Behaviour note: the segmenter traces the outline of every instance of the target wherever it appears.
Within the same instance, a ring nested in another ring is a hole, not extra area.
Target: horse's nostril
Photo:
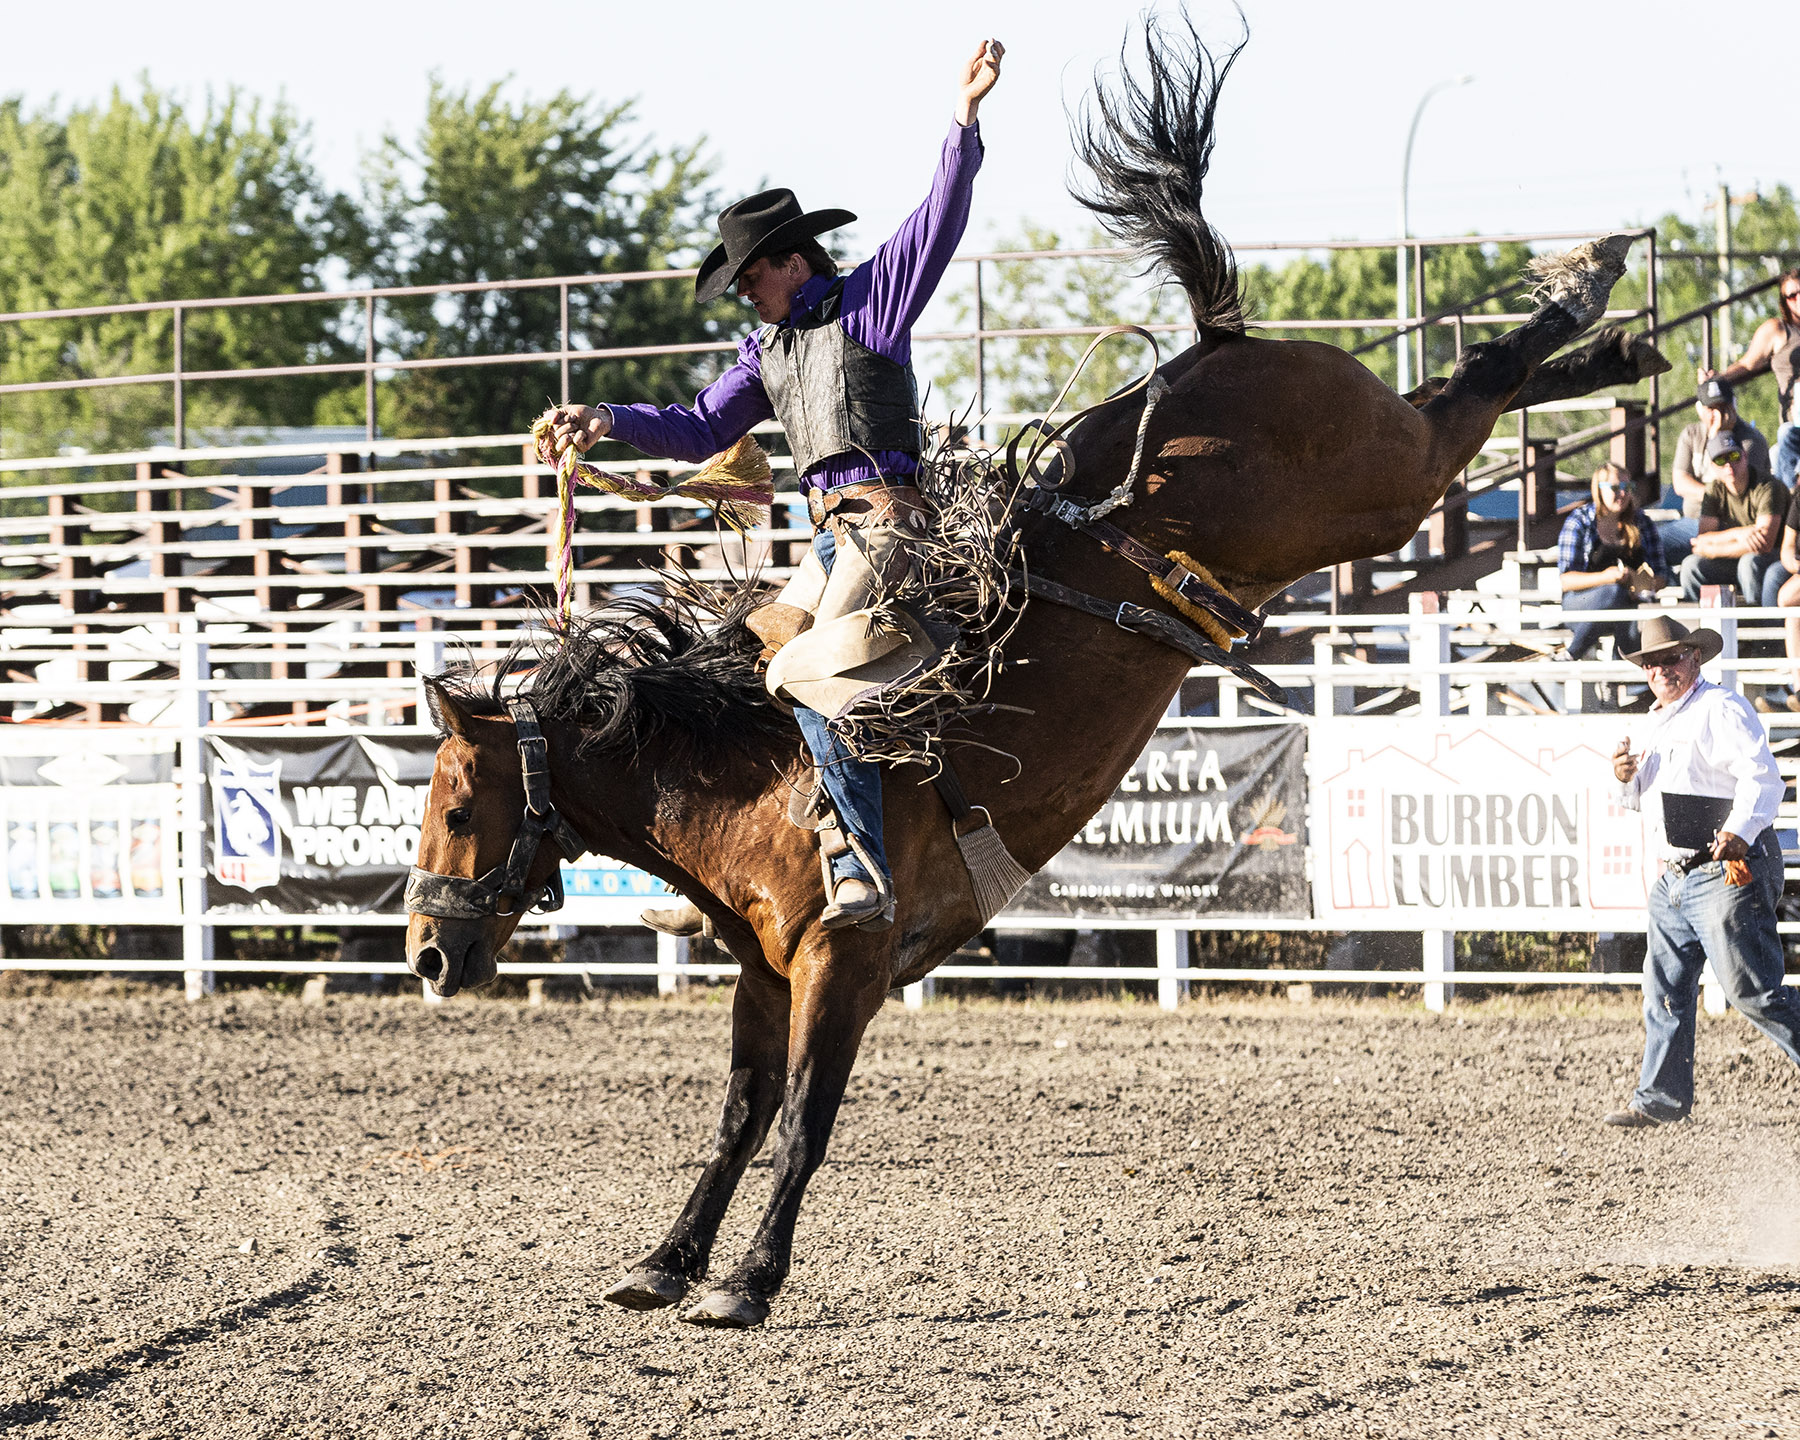
[[[441,981],[446,972],[446,962],[442,951],[435,946],[424,946],[417,952],[413,966],[414,972],[423,980],[434,983]]]

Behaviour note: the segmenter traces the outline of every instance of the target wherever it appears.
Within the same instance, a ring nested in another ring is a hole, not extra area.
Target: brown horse
[[[742,625],[747,597],[722,623],[701,627],[643,606],[587,620],[509,693],[525,697],[543,723],[544,751],[525,746],[496,681],[485,691],[468,678],[429,682],[442,737],[418,854],[421,869],[459,878],[467,915],[413,914],[406,937],[410,967],[443,995],[488,981],[518,918],[514,911],[555,873],[555,847],[513,843],[545,832],[551,802],[589,849],[646,868],[693,899],[743,966],[734,1001],[730,1071],[718,1133],[702,1174],[670,1232],[607,1297],[633,1309],[675,1304],[707,1272],[713,1240],[740,1178],[780,1114],[772,1196],[748,1252],[684,1317],[701,1324],[758,1324],[786,1275],[802,1192],[822,1158],[865,1028],[893,987],[922,978],[983,925],[941,799],[915,772],[889,771],[884,820],[898,898],[897,923],[881,933],[819,928],[825,898],[812,837],[787,819],[788,797],[804,766],[799,731],[765,693],[755,668],[759,643]],[[1218,85],[1225,71],[1197,41],[1170,46],[1151,34],[1147,85],[1124,80],[1077,139],[1098,186],[1089,203],[1185,286],[1202,339],[1163,369],[1172,388],[1154,412],[1133,502],[1110,517],[1159,553],[1182,549],[1252,605],[1321,567],[1403,545],[1536,371],[1541,399],[1579,382],[1618,383],[1636,352],[1603,345],[1554,372],[1540,366],[1597,318],[1623,266],[1624,243],[1604,241],[1572,253],[1547,279],[1544,303],[1521,329],[1467,351],[1453,376],[1403,399],[1336,347],[1246,338],[1232,256],[1199,213]],[[1004,707],[973,722],[986,747],[1026,760],[1021,773],[985,748],[959,753],[963,782],[1024,866],[1043,866],[1103,804],[1154,730],[1190,663],[1177,651],[1074,610],[1033,600],[1013,634],[994,698]],[[1033,515],[1024,533],[1032,570],[1094,595],[1157,605],[1141,572],[1053,518]],[[1098,499],[1126,475],[1143,406],[1142,392],[1093,413],[1074,432],[1070,493]]]

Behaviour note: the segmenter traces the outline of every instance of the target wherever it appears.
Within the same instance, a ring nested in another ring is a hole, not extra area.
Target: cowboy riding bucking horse
[[[828,724],[861,690],[853,620],[908,568],[908,543],[923,527],[920,495],[911,483],[921,455],[923,429],[911,355],[911,329],[933,295],[964,233],[982,153],[978,108],[998,80],[1004,46],[986,39],[963,68],[952,126],[927,198],[869,260],[843,276],[816,238],[856,220],[844,209],[804,211],[790,189],[770,189],[741,200],[719,215],[720,242],[698,269],[695,298],[705,304],[734,288],[765,324],[740,342],[736,362],[689,406],[615,405],[558,407],[551,432],[556,446],[585,450],[608,435],[652,456],[695,462],[725,450],[770,417],[782,424],[816,530],[810,551],[775,601],[750,622],[771,649],[770,690],[790,702],[847,842],[829,861],[830,891],[821,926],[883,928],[894,920],[892,880],[883,842],[882,778],[878,764],[856,758]],[[692,903],[669,911],[645,911],[644,921],[667,934],[699,935],[704,922]]]

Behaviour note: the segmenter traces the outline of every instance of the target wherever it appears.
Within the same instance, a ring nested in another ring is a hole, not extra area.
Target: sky
[[[842,239],[842,253],[866,253],[923,197],[950,112],[958,64],[990,34],[1009,47],[1002,80],[982,111],[986,155],[968,243],[998,245],[1029,219],[1077,237],[1086,218],[1069,200],[1066,107],[1090,92],[1095,64],[1112,59],[1144,7],[1115,0],[907,0],[903,5],[697,0],[662,5],[541,1],[525,8],[458,0],[310,0],[304,7],[189,0],[84,0],[78,36],[59,7],[0,0],[6,43],[0,59],[0,94],[22,94],[31,105],[92,99],[143,74],[196,100],[231,85],[287,100],[313,124],[315,161],[331,183],[354,186],[361,153],[386,133],[415,131],[431,73],[458,87],[510,77],[522,92],[543,96],[562,88],[636,102],[643,134],[668,143],[706,137],[726,199],[772,184],[790,185],[808,207],[846,206],[862,218]],[[1234,242],[1390,237],[1397,232],[1401,160],[1412,111],[1428,86],[1469,73],[1473,83],[1434,96],[1421,123],[1411,169],[1412,234],[1583,230],[1698,210],[1722,176],[1736,192],[1800,179],[1800,113],[1774,62],[1761,80],[1748,61],[1800,35],[1791,7],[1772,0],[1726,0],[1703,7],[1737,68],[1709,92],[1695,66],[1694,3],[1516,0],[1496,8],[1439,0],[1243,0],[1251,40],[1221,102],[1208,216]],[[1231,42],[1240,22],[1226,0],[1192,0],[1190,12],[1208,40]]]

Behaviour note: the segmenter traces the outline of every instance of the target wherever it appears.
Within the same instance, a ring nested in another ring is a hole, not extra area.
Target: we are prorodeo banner
[[[1304,848],[1304,726],[1278,723],[1171,728],[1158,731],[1106,804],[1020,893],[1004,915],[1178,919],[1212,915],[1303,917],[1308,913]]]
[[[407,872],[417,856],[426,799],[438,744],[435,736],[393,731],[282,737],[208,737],[207,840],[210,909],[215,913],[400,914]],[[670,893],[661,881],[634,868],[591,854],[561,867],[569,903],[549,924],[630,924],[643,904]]]
[[[1655,857],[1647,857],[1641,815],[1616,804],[1610,756],[1630,725],[1623,718],[1497,717],[1485,719],[1343,719],[1313,728],[1309,754],[1315,914],[1324,926],[1377,929],[1640,929]]]

